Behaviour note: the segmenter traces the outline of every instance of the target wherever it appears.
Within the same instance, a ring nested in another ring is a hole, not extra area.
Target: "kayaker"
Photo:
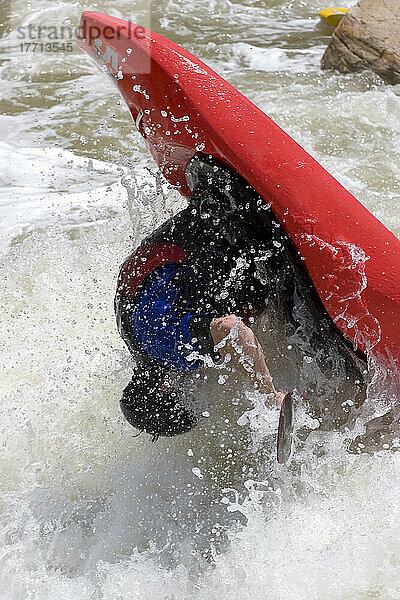
[[[169,220],[144,240],[122,265],[118,280],[115,304],[118,329],[136,362],[136,368],[131,381],[124,390],[121,402],[122,413],[133,426],[152,435],[155,440],[161,435],[171,436],[185,432],[196,424],[197,418],[184,402],[183,377],[201,367],[225,364],[244,373],[256,389],[265,394],[268,403],[280,405],[285,394],[276,390],[265,361],[262,349],[250,325],[265,309],[269,296],[274,294],[274,285],[265,285],[272,262],[274,272],[280,271],[281,286],[285,279],[284,260],[279,270],[279,256],[285,249],[280,240],[279,224],[273,237],[265,240],[265,219],[272,219],[268,207],[240,177],[208,157],[195,157],[188,166],[187,178],[192,191],[188,207]]]

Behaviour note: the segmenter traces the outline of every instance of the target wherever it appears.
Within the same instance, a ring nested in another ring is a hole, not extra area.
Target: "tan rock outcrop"
[[[375,72],[386,82],[392,84],[400,83],[400,0],[359,0],[358,4],[349,10],[338,25],[333,34],[330,43],[323,56],[321,65],[323,69],[335,69],[343,73],[371,70]]]

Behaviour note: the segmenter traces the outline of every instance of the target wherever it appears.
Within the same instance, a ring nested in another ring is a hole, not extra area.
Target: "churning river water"
[[[347,428],[321,430],[314,418],[301,408],[298,417],[310,434],[298,448],[290,466],[278,466],[274,458],[277,412],[265,409],[256,394],[225,381],[222,375],[211,376],[198,394],[205,407],[202,423],[189,434],[154,444],[144,435],[137,437],[119,413],[118,399],[133,370],[126,350],[115,329],[112,301],[119,264],[141,237],[184,204],[175,192],[156,184],[155,169],[113,85],[77,47],[59,52],[24,51],[29,26],[77,26],[82,9],[91,9],[143,23],[193,52],[249,97],[313,155],[396,235],[400,235],[399,181],[400,88],[387,86],[372,74],[344,76],[320,71],[319,64],[330,33],[319,24],[318,10],[327,6],[317,0],[196,0],[162,0],[158,3],[107,0],[86,4],[82,1],[16,0],[0,3],[5,30],[1,39],[0,257],[1,280],[0,345],[1,349],[0,600],[204,600],[355,600],[400,598],[400,454],[385,450],[359,455],[348,452],[349,439],[364,427],[361,418]],[[368,403],[378,406],[385,395],[385,382],[378,383]]]

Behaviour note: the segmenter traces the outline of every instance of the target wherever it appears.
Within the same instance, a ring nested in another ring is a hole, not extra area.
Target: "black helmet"
[[[159,436],[173,436],[187,432],[197,424],[197,419],[183,403],[183,392],[169,382],[167,372],[161,368],[151,368],[147,367],[133,376],[131,381],[124,390],[120,403],[121,409],[126,419],[132,426],[153,436],[153,441],[157,440]]]

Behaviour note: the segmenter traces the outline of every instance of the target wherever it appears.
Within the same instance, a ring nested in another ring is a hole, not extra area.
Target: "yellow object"
[[[319,15],[322,21],[334,27],[336,27],[339,23],[348,10],[347,8],[329,8],[320,10]]]

